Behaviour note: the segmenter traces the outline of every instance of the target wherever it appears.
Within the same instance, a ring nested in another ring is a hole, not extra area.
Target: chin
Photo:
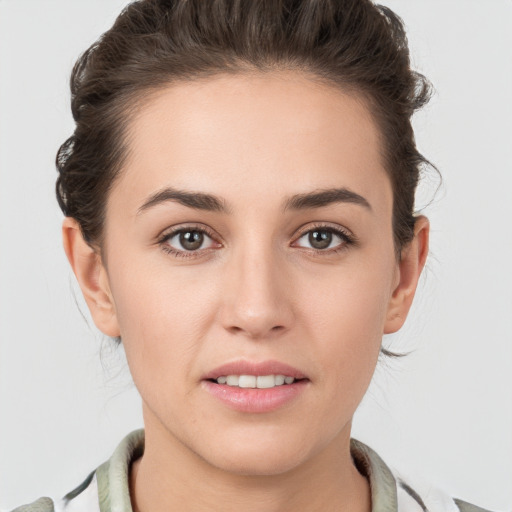
[[[206,452],[207,456],[203,458],[211,465],[229,473],[245,476],[273,476],[286,473],[294,469],[307,459],[312,450],[307,449],[308,443],[303,439],[295,439],[283,432],[272,435],[259,435],[255,433],[248,439],[241,438],[235,439],[225,439],[221,442],[216,443],[214,450],[210,449]]]
[[[291,471],[301,464],[302,460],[295,453],[291,456],[285,453],[274,453],[270,454],[262,450],[257,453],[235,453],[229,457],[225,456],[214,465],[225,472],[242,476],[274,476],[283,474]],[[215,461],[208,461],[211,463]]]

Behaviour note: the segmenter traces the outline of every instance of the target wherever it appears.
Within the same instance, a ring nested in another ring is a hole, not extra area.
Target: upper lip
[[[222,365],[214,369],[203,375],[202,380],[215,379],[221,376],[236,375],[252,375],[256,376],[271,375],[281,375],[293,377],[296,379],[302,379],[307,378],[305,374],[296,368],[284,363],[274,360],[270,360],[259,362],[244,360],[237,360]]]

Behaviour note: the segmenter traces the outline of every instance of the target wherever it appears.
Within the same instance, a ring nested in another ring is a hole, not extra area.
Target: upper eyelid
[[[188,225],[176,227],[166,228],[157,236],[157,240],[161,242],[173,237],[181,232],[192,231],[198,231],[203,233],[215,240],[216,238],[212,230],[202,225],[199,224],[195,225]]]
[[[298,232],[295,236],[294,240],[295,240],[316,229],[322,229],[328,231],[338,232],[347,237],[354,237],[353,233],[348,229],[339,225],[334,225],[327,223],[317,222],[319,223],[313,223],[313,226],[304,228],[305,229],[299,228]]]

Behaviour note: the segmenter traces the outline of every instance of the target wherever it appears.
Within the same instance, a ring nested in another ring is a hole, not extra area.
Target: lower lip
[[[254,413],[262,413],[274,411],[294,400],[305,388],[310,380],[304,379],[290,384],[263,389],[255,388],[242,388],[220,384],[210,381],[202,381],[203,388],[212,395],[230,408],[241,412]]]

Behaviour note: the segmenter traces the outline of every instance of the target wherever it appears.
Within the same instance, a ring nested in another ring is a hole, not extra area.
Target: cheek
[[[373,262],[369,264],[362,264],[357,266],[353,265],[345,267],[340,266],[339,270],[324,276],[323,283],[313,281],[302,286],[304,293],[304,301],[303,308],[307,313],[311,326],[316,325],[318,330],[326,334],[331,338],[337,338],[344,345],[356,345],[360,349],[369,344],[373,344],[381,339],[388,306],[392,291],[393,266],[384,262]]]
[[[140,390],[159,373],[168,381],[179,387],[184,381],[183,374],[190,374],[192,364],[200,351],[207,323],[211,315],[208,309],[212,297],[211,286],[194,274],[181,271],[144,257],[137,258],[132,255],[125,260],[118,259],[119,264],[110,274],[112,291],[123,344],[134,380]]]
[[[322,378],[333,392],[332,400],[337,401],[341,395],[353,405],[357,405],[365,392],[375,369],[380,349],[389,300],[391,293],[394,264],[392,260],[379,262],[373,261],[371,265],[360,264],[359,268],[352,266],[346,271],[342,268],[325,281],[324,286],[308,286],[309,292],[305,294],[302,309],[307,312],[306,326],[308,330],[306,338],[315,342],[314,353],[322,359],[321,364],[324,371]]]

